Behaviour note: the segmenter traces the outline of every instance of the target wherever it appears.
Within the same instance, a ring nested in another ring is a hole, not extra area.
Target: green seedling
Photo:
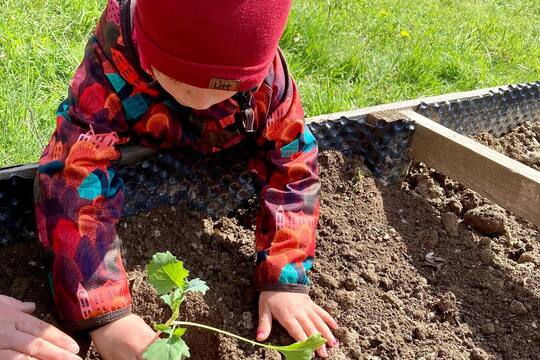
[[[318,332],[304,341],[287,346],[278,346],[260,343],[217,328],[202,324],[177,320],[180,316],[180,307],[185,298],[187,292],[198,292],[204,295],[209,288],[204,281],[197,278],[188,281],[189,271],[184,268],[182,261],[177,260],[175,256],[168,252],[162,253],[157,253],[147,266],[148,278],[149,282],[156,290],[161,299],[171,308],[172,314],[166,323],[153,325],[161,338],[148,347],[142,357],[146,360],[183,360],[190,357],[189,347],[182,338],[188,326],[197,327],[229,336],[256,346],[276,350],[285,356],[286,360],[308,360],[312,358],[312,353],[327,342]]]

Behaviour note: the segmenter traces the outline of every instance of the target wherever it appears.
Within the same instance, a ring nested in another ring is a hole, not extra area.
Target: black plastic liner
[[[186,150],[162,153],[153,158],[144,160],[133,166],[119,167],[119,173],[124,181],[126,192],[124,215],[130,216],[163,204],[175,205],[186,204],[192,209],[207,212],[212,218],[226,215],[256,195],[256,184],[248,170],[248,156],[238,156],[249,151],[245,143],[211,156],[203,155]],[[409,166],[408,150],[414,127],[411,121],[379,122],[373,125],[367,123],[365,118],[351,119],[343,117],[339,120],[308,124],[317,139],[320,151],[330,149],[342,151],[346,155],[360,154],[364,157],[366,165],[377,179],[384,184],[396,183],[405,176]],[[35,222],[32,203],[33,177],[30,171],[23,175],[14,175],[0,181],[0,244],[4,245],[19,241],[27,241],[35,237]]]

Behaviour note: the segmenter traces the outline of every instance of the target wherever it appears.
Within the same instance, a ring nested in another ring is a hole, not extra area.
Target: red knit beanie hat
[[[236,91],[244,91],[260,86],[275,56],[279,40],[285,28],[291,5],[291,0],[137,0],[135,12],[135,29],[143,68],[149,69],[151,65],[161,72],[177,80],[196,87]]]

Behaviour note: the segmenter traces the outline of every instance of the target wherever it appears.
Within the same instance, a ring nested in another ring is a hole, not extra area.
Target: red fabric
[[[143,68],[148,69],[153,66],[161,72],[179,81],[202,88],[217,88],[234,91],[245,91],[260,86],[274,58],[279,40],[285,27],[291,4],[291,0],[223,0],[205,1],[183,0],[137,0],[134,21]],[[226,80],[223,87],[212,79]]]

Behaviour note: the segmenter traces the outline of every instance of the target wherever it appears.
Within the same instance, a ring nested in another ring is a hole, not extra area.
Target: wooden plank
[[[458,92],[434,96],[425,97],[416,99],[380,105],[354,110],[321,115],[315,116],[307,119],[306,122],[322,122],[328,120],[336,120],[344,116],[350,118],[359,118],[367,115],[371,113],[381,112],[389,110],[401,110],[409,108],[416,108],[423,102],[430,104],[435,103],[448,101],[461,100],[478,97],[489,94],[493,91],[497,91],[500,89],[507,89],[508,85],[463,92]]]
[[[465,136],[459,134],[409,109],[401,111],[402,115],[416,123],[411,146],[411,156],[416,160],[420,161],[454,179],[492,201],[511,211],[516,215],[528,220],[540,229],[540,172],[506,156]]]

